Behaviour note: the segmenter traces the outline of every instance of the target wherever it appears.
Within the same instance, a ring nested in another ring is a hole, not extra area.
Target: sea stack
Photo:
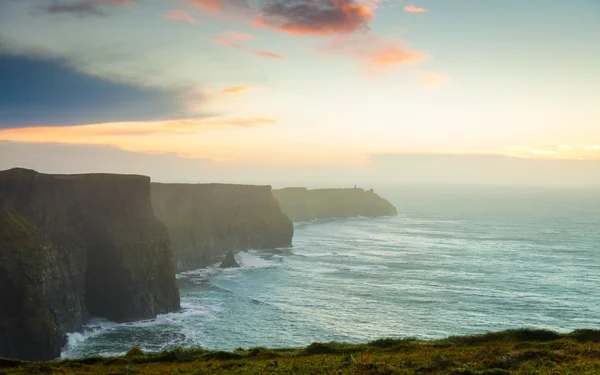
[[[179,297],[167,228],[154,216],[150,200],[150,181],[149,177],[100,174],[78,175],[49,175],[23,169],[12,169],[0,173],[0,356],[33,360],[49,360],[58,357],[66,341],[66,333],[80,329],[90,315],[117,321],[129,321],[147,318],[179,309]]]
[[[221,269],[230,268],[239,268],[240,266],[237,262],[235,258],[234,254],[232,250],[230,250],[226,255],[224,260],[223,261],[220,266]]]
[[[306,188],[301,187],[297,188],[288,188],[272,191],[279,203],[283,212],[295,222],[311,221],[317,219],[346,218],[362,216],[367,217],[392,216],[397,215],[397,209],[388,201],[377,194],[372,189],[366,190],[360,188],[338,189],[322,189],[310,190]]]
[[[225,184],[168,184],[152,183],[152,203],[157,217],[166,224],[172,243],[176,268],[179,272],[202,268],[217,262],[230,251],[271,249],[291,246],[294,229],[292,221],[281,211],[278,201],[274,197],[270,186],[233,185]]]

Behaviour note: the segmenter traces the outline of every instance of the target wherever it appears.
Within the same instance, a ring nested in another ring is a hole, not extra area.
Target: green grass
[[[9,209],[4,208],[0,210],[0,245],[10,246],[10,248],[35,248],[40,246],[36,231],[32,223],[28,219],[17,212]]]
[[[200,348],[186,350],[179,348],[171,351],[158,353],[144,353],[138,348],[131,349],[125,356],[108,358],[96,357],[77,360],[70,360],[36,363],[0,359],[0,375],[49,374],[79,375],[96,374],[117,375],[140,374],[187,374],[192,375],[211,374],[417,374],[478,375],[535,374],[600,374],[600,330],[579,330],[565,335],[543,330],[521,329],[474,336],[453,337],[434,341],[425,341],[414,339],[381,339],[366,344],[328,343],[314,343],[305,348],[291,349],[241,348],[232,352],[208,351]]]

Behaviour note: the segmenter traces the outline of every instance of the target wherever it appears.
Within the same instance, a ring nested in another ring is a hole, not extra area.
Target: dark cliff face
[[[65,333],[79,329],[91,314],[119,321],[147,318],[179,308],[179,296],[175,281],[171,249],[166,227],[154,216],[150,201],[150,179],[141,176],[93,175],[47,175],[22,169],[0,172],[0,356],[42,360],[56,358],[65,342]]]
[[[305,188],[286,188],[278,190],[273,190],[273,194],[279,202],[283,212],[295,222],[309,221],[317,219],[336,218],[345,218],[361,216],[369,217],[390,216],[397,215],[397,210],[392,204],[371,190],[366,190],[358,188],[348,189],[323,189],[309,190]]]
[[[273,196],[270,186],[256,186],[213,184],[160,184],[152,183],[152,199],[154,210],[158,218],[165,223],[169,231],[172,243],[176,267],[178,271],[190,270],[205,267],[216,262],[230,250],[235,251],[250,249],[267,249],[291,246],[293,234],[293,224],[282,212],[277,201]]]

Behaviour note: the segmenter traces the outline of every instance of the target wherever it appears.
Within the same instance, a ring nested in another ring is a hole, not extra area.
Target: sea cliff
[[[150,200],[150,181],[149,177],[98,174],[82,175],[49,175],[23,169],[14,169],[0,172],[0,356],[38,360],[57,358],[66,340],[66,333],[80,329],[90,315],[118,321],[128,321],[153,317],[179,308],[179,293],[176,285],[172,255],[167,229],[154,215]]]
[[[205,267],[216,262],[229,252],[251,249],[268,249],[292,246],[293,225],[289,218],[282,212],[277,201],[273,196],[270,186],[231,185],[225,184],[166,184],[152,183],[152,200],[155,213],[167,226],[172,242],[175,262],[178,272]]]
[[[388,201],[377,194],[372,190],[365,190],[360,188],[338,189],[320,189],[310,190],[306,188],[301,187],[297,188],[287,188],[273,191],[275,198],[279,201],[281,208],[286,215],[295,222],[309,221],[317,219],[338,218],[345,218],[363,216],[368,217],[391,216],[397,215],[397,209]]]

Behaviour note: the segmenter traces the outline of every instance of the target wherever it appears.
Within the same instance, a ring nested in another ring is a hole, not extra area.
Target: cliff
[[[40,360],[56,358],[65,342],[66,333],[79,329],[91,315],[118,321],[127,321],[153,317],[179,308],[179,296],[176,284],[169,237],[165,226],[154,216],[150,201],[150,179],[142,176],[92,175],[46,175],[21,168],[0,172],[0,356]]]
[[[281,208],[286,215],[295,222],[309,221],[317,219],[338,218],[345,218],[361,216],[369,217],[390,216],[397,215],[397,210],[392,204],[371,190],[366,190],[358,188],[344,189],[323,189],[309,190],[305,188],[286,188],[273,191],[275,198],[279,201]]]
[[[152,199],[154,210],[158,218],[166,224],[172,240],[175,263],[178,271],[190,270],[205,267],[218,261],[229,251],[237,251],[251,249],[267,249],[291,246],[293,234],[293,224],[282,212],[277,201],[273,196],[270,186],[257,186],[214,184],[164,184],[152,183]]]

